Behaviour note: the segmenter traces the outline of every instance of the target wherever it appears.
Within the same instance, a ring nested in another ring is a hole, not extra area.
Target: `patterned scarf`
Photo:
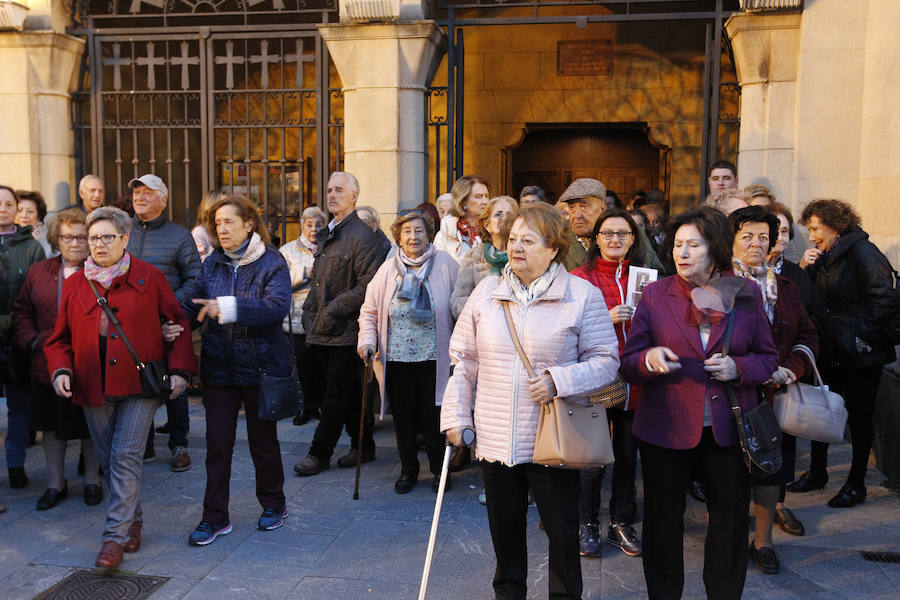
[[[414,259],[408,256],[403,249],[399,247],[394,259],[395,267],[402,279],[397,294],[397,298],[410,301],[410,317],[417,322],[426,323],[432,319],[434,314],[428,292],[424,285],[429,275],[434,261],[435,249],[430,243],[425,252],[419,257]]]
[[[460,237],[460,241],[466,243],[469,247],[473,247],[479,244],[482,241],[476,228],[470,225],[464,217],[459,217],[457,221],[457,230]]]
[[[774,263],[769,263],[768,265],[771,269],[775,271],[775,273],[781,275],[784,264],[784,258],[783,254],[780,254]]]
[[[301,249],[305,249],[313,254],[317,253],[318,245],[309,241],[305,236],[301,234],[301,236],[297,238],[297,244]]]
[[[774,320],[774,307],[777,301],[778,292],[776,274],[774,269],[763,266],[749,266],[745,264],[737,258],[732,258],[733,270],[736,276],[751,279],[756,282],[761,292],[765,311],[770,323]]]
[[[509,262],[504,268],[503,275],[512,291],[514,297],[518,302],[524,306],[538,299],[547,291],[559,272],[561,267],[560,263],[556,262],[552,262],[547,270],[528,285],[526,286],[513,271]]]
[[[105,267],[101,267],[94,262],[93,258],[89,256],[86,260],[84,266],[85,277],[89,280],[94,281],[108,290],[113,281],[117,278],[128,272],[130,265],[130,253],[124,252],[122,257],[115,264]]]
[[[504,268],[508,261],[508,256],[506,251],[502,251],[493,246],[490,242],[485,242],[483,245],[483,255],[485,260],[490,266],[490,274],[501,276]]]

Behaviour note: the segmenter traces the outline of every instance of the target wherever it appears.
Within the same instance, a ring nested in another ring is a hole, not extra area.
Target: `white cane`
[[[448,440],[445,449],[439,485],[431,527],[430,534],[419,592],[418,600],[424,600],[426,593],[430,571],[439,520],[448,473],[450,457],[450,452],[453,447]],[[462,436],[463,446],[469,446],[475,441],[475,430],[466,427],[462,432]]]

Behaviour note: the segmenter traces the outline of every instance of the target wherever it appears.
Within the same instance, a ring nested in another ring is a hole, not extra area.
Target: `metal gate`
[[[295,233],[303,207],[322,204],[324,183],[330,170],[340,169],[343,102],[339,81],[314,23],[283,24],[307,10],[298,4],[292,13],[283,1],[272,4],[280,9],[250,13],[252,2],[239,5],[242,11],[202,14],[140,13],[146,8],[156,11],[156,3],[136,1],[120,7],[122,14],[93,15],[83,33],[89,39],[82,82],[84,90],[72,99],[79,176],[92,171],[106,181],[107,199],[127,207],[130,193],[126,183],[132,178],[151,171],[164,179],[170,189],[169,217],[189,227],[204,192],[214,189],[247,195],[262,207],[273,233],[285,240]],[[149,18],[179,23],[176,27],[121,28],[121,24],[145,24]],[[231,26],[220,24],[240,13],[244,22]],[[313,11],[327,21],[331,11]],[[160,3],[165,11],[178,5]]]

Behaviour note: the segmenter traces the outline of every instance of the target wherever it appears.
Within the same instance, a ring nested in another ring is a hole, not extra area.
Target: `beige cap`
[[[603,183],[595,179],[589,178],[579,178],[571,183],[559,198],[559,201],[568,202],[578,200],[587,197],[593,197],[603,200],[606,196],[606,189]]]

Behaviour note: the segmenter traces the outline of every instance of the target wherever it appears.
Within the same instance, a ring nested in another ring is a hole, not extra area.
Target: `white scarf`
[[[526,286],[513,271],[509,262],[504,268],[504,276],[512,291],[513,295],[517,302],[525,306],[538,299],[547,291],[561,269],[560,263],[556,262],[552,262],[546,271]]]

